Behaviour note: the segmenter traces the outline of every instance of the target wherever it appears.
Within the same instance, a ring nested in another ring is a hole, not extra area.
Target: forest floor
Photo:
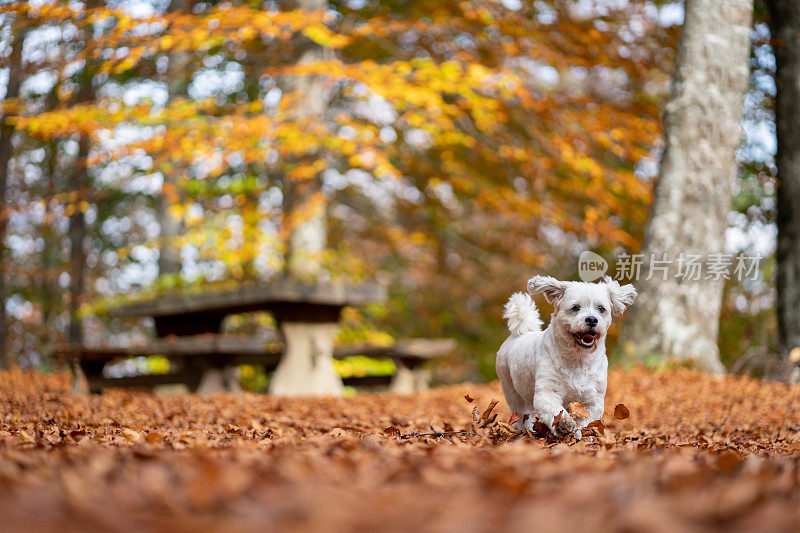
[[[638,369],[610,373],[603,435],[598,429],[578,442],[511,434],[505,425],[510,416],[497,384],[448,386],[412,396],[367,393],[350,399],[289,399],[250,394],[164,397],[128,391],[111,391],[87,398],[68,395],[68,376],[16,371],[0,373],[0,531],[88,531],[92,530],[153,531],[462,531],[705,531],[798,531],[800,527],[800,388],[744,378],[712,376],[685,369],[657,372]],[[625,404],[631,415],[622,421],[615,417],[615,405]],[[492,413],[479,417],[493,399],[501,400]],[[464,430],[444,436],[418,434]]]

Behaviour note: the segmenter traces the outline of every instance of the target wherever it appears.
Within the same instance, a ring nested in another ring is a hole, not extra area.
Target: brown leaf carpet
[[[508,433],[510,416],[497,383],[446,387],[410,396],[375,394],[346,399],[286,399],[253,394],[161,397],[134,391],[112,391],[84,398],[68,395],[68,376],[17,371],[0,372],[0,531],[354,531],[501,531],[533,533],[552,531],[800,531],[800,388],[743,378],[712,376],[685,369],[656,373],[641,369],[610,373],[603,434],[596,430],[579,442]],[[492,399],[501,400],[488,419],[473,420],[473,408],[484,411]],[[617,421],[613,413],[619,402],[628,407],[631,417]]]

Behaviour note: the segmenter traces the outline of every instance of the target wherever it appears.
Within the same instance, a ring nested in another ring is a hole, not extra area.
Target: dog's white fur
[[[545,424],[558,436],[573,434],[580,438],[580,429],[591,421],[602,418],[607,382],[606,333],[611,323],[612,315],[620,315],[635,300],[636,292],[632,285],[622,286],[607,276],[599,283],[563,282],[551,277],[535,276],[528,281],[527,288],[530,294],[542,293],[555,308],[548,326],[543,332],[538,311],[530,295],[521,292],[512,295],[505,307],[504,317],[511,333],[497,353],[496,368],[506,400],[511,410],[523,417],[525,426],[531,430],[536,419]],[[573,418],[568,411],[569,402],[580,402],[587,408],[590,416]],[[596,327],[590,327],[592,317],[597,319]]]

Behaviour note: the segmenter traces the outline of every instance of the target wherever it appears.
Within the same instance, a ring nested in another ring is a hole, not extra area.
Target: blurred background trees
[[[2,10],[4,65],[9,75],[3,106],[0,162],[7,171],[2,178],[3,274],[8,331],[5,353],[22,364],[46,364],[47,345],[80,335],[95,339],[111,328],[116,342],[129,342],[147,331],[83,317],[88,309],[102,310],[103,302],[139,290],[164,291],[268,280],[290,268],[296,276],[381,279],[391,286],[390,306],[348,316],[351,331],[384,331],[395,336],[451,336],[460,340],[462,363],[450,366],[450,377],[490,377],[494,352],[505,334],[499,311],[509,293],[520,288],[533,271],[574,279],[578,253],[590,248],[612,261],[615,254],[639,250],[662,145],[659,117],[669,89],[683,4],[669,1],[589,2],[576,0],[502,1],[369,1],[223,2],[111,0],[104,2],[6,2]],[[764,9],[759,8],[753,30],[750,85],[745,101],[744,138],[736,158],[741,163],[727,232],[733,251],[769,251],[774,243],[775,190],[771,120],[773,59]],[[775,351],[770,261],[758,282],[726,282],[719,347],[725,364],[754,349]],[[293,255],[316,269],[291,269]],[[261,326],[236,322],[229,329]]]

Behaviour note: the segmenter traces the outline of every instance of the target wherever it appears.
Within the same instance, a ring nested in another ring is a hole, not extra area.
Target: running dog
[[[517,424],[519,429],[523,426],[532,429],[536,418],[558,436],[574,435],[581,438],[580,430],[590,422],[602,418],[607,382],[606,333],[614,316],[622,314],[635,300],[637,293],[632,285],[622,285],[606,276],[598,283],[559,281],[552,277],[536,276],[527,281],[528,294],[521,292],[512,295],[505,307],[505,317],[510,335],[497,352],[496,369],[509,408],[523,418]],[[530,295],[541,293],[554,308],[548,327],[543,330],[539,313]],[[567,411],[570,402],[581,402],[589,412],[589,417],[574,417]]]

